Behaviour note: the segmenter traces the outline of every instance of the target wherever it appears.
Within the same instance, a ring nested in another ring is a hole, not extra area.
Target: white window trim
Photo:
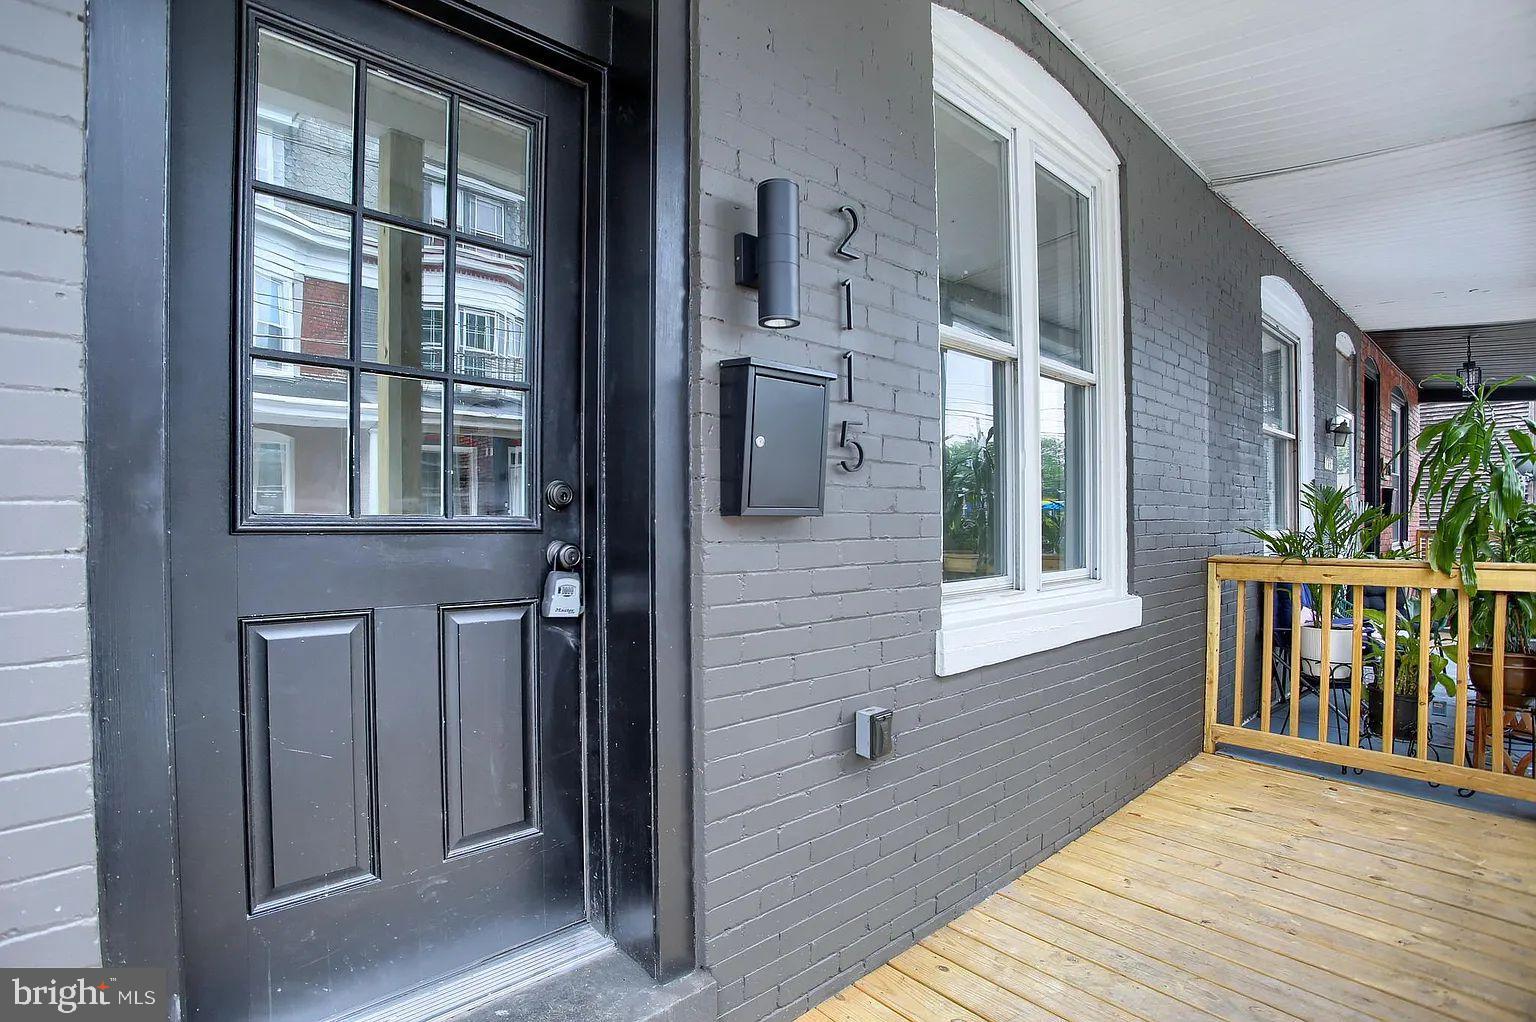
[[[1096,578],[1082,571],[1042,574],[1039,559],[1021,552],[1038,549],[1038,515],[1023,515],[1024,536],[1014,536],[1009,546],[1013,582],[998,579],[979,592],[976,583],[945,584],[936,644],[936,674],[948,676],[1141,625],[1142,600],[1129,592],[1128,472],[1118,156],[1088,114],[1050,74],[1008,40],[955,11],[932,6],[935,93],[1009,139],[1012,233],[1013,315],[1020,331],[1038,332],[1035,245],[1018,243],[1035,237],[1033,206],[1020,201],[1019,168],[1040,165],[1089,195],[1095,349],[1093,438],[1097,485],[1094,493],[1097,527],[1089,542],[1096,558]],[[1018,359],[1017,395],[1009,395],[1011,450],[1007,473],[1014,507],[1040,507],[1040,472],[1026,473],[1015,463],[1020,456],[1039,457],[1039,372],[1066,379],[1085,375],[1009,345],[941,326],[942,345]]]
[[[1261,280],[1261,306],[1263,315],[1296,338],[1296,380],[1297,388],[1294,427],[1297,437],[1297,489],[1296,500],[1299,524],[1304,527],[1311,524],[1309,513],[1301,503],[1299,495],[1302,487],[1316,481],[1317,457],[1315,445],[1318,428],[1315,410],[1315,350],[1312,319],[1297,291],[1287,282],[1278,276],[1266,275]]]

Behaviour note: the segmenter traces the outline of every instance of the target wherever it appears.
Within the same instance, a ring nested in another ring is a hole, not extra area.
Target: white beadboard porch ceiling
[[[1286,252],[1366,330],[1459,326],[1536,319],[1536,0],[1022,0],[1127,99],[1228,201]]]

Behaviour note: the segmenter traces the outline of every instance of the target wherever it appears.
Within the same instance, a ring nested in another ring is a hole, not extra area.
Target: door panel
[[[344,615],[309,619],[249,622],[245,625],[246,808],[250,850],[251,908],[258,913],[301,897],[318,896],[376,876],[372,708],[369,660],[370,632],[368,615]]]
[[[584,544],[586,500],[556,512],[533,498],[548,477],[588,486],[581,454],[588,96],[586,88],[374,0],[283,0],[251,6],[184,0],[173,12],[173,44],[214,53],[172,111],[170,405],[173,701],[185,961],[190,1019],[328,1019],[490,959],[585,918],[582,763],[584,620],[542,621],[537,610],[551,540]],[[241,89],[229,76],[245,54]]]
[[[448,855],[524,830],[532,817],[524,760],[528,752],[525,688],[529,679],[537,675],[537,665],[532,662],[535,607],[529,604],[497,607],[449,608],[442,612],[444,767]]]

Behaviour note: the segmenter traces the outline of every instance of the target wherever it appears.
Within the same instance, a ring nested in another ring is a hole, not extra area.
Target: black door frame
[[[436,22],[578,77],[596,91],[604,180],[601,207],[590,220],[602,270],[598,364],[587,378],[589,407],[596,409],[597,540],[608,574],[598,591],[607,622],[589,638],[600,680],[593,684],[588,769],[594,803],[589,853],[593,921],[660,981],[682,974],[696,965],[688,596],[688,420],[689,12],[686,0],[615,0],[610,4],[548,4],[535,0],[389,0]],[[108,964],[167,967],[173,992],[182,989],[173,759],[171,747],[167,423],[168,233],[167,128],[176,95],[169,80],[175,62],[197,57],[172,50],[172,11],[181,0],[120,0],[92,6],[88,22],[86,324],[88,547],[102,954]]]
[[[1381,455],[1381,381],[1379,369],[1373,360],[1367,359],[1364,366],[1361,415],[1364,462],[1362,469],[1362,480],[1366,506],[1377,507],[1381,505],[1382,462]]]

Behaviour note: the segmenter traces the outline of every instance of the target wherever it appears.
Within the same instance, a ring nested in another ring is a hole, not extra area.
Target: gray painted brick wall
[[[99,960],[89,704],[88,635],[85,605],[83,429],[83,255],[84,3],[67,0],[0,0],[0,239],[0,966],[94,964]]]
[[[1124,231],[1127,246],[1132,587],[1145,601],[1142,628],[942,680],[932,674],[940,581],[939,379],[929,5],[918,0],[699,0],[696,51],[697,176],[694,610],[704,958],[720,984],[720,1013],[731,1022],[790,1018],[958,914],[1120,806],[1199,749],[1202,690],[1205,557],[1252,546],[1237,530],[1258,520],[1260,276],[1276,272],[1296,286],[1313,315],[1317,394],[1332,394],[1334,333],[1354,325],[1274,248],[1220,200],[1139,119],[1014,0],[966,0],[955,5],[1009,37],[1056,76],[1094,117],[1125,160]],[[825,518],[725,519],[719,515],[718,360],[748,354],[836,371],[847,348],[860,352],[857,404],[833,403],[833,420],[854,419],[870,461],[857,476],[830,469]],[[753,228],[756,181],[786,175],[801,183],[803,326],[781,333],[755,327],[755,295],[732,284],[732,235]],[[851,753],[853,711],[874,703],[896,708],[896,756],[870,767]],[[833,258],[845,201],[863,211],[859,263]],[[857,329],[840,332],[837,282],[854,278]]]

